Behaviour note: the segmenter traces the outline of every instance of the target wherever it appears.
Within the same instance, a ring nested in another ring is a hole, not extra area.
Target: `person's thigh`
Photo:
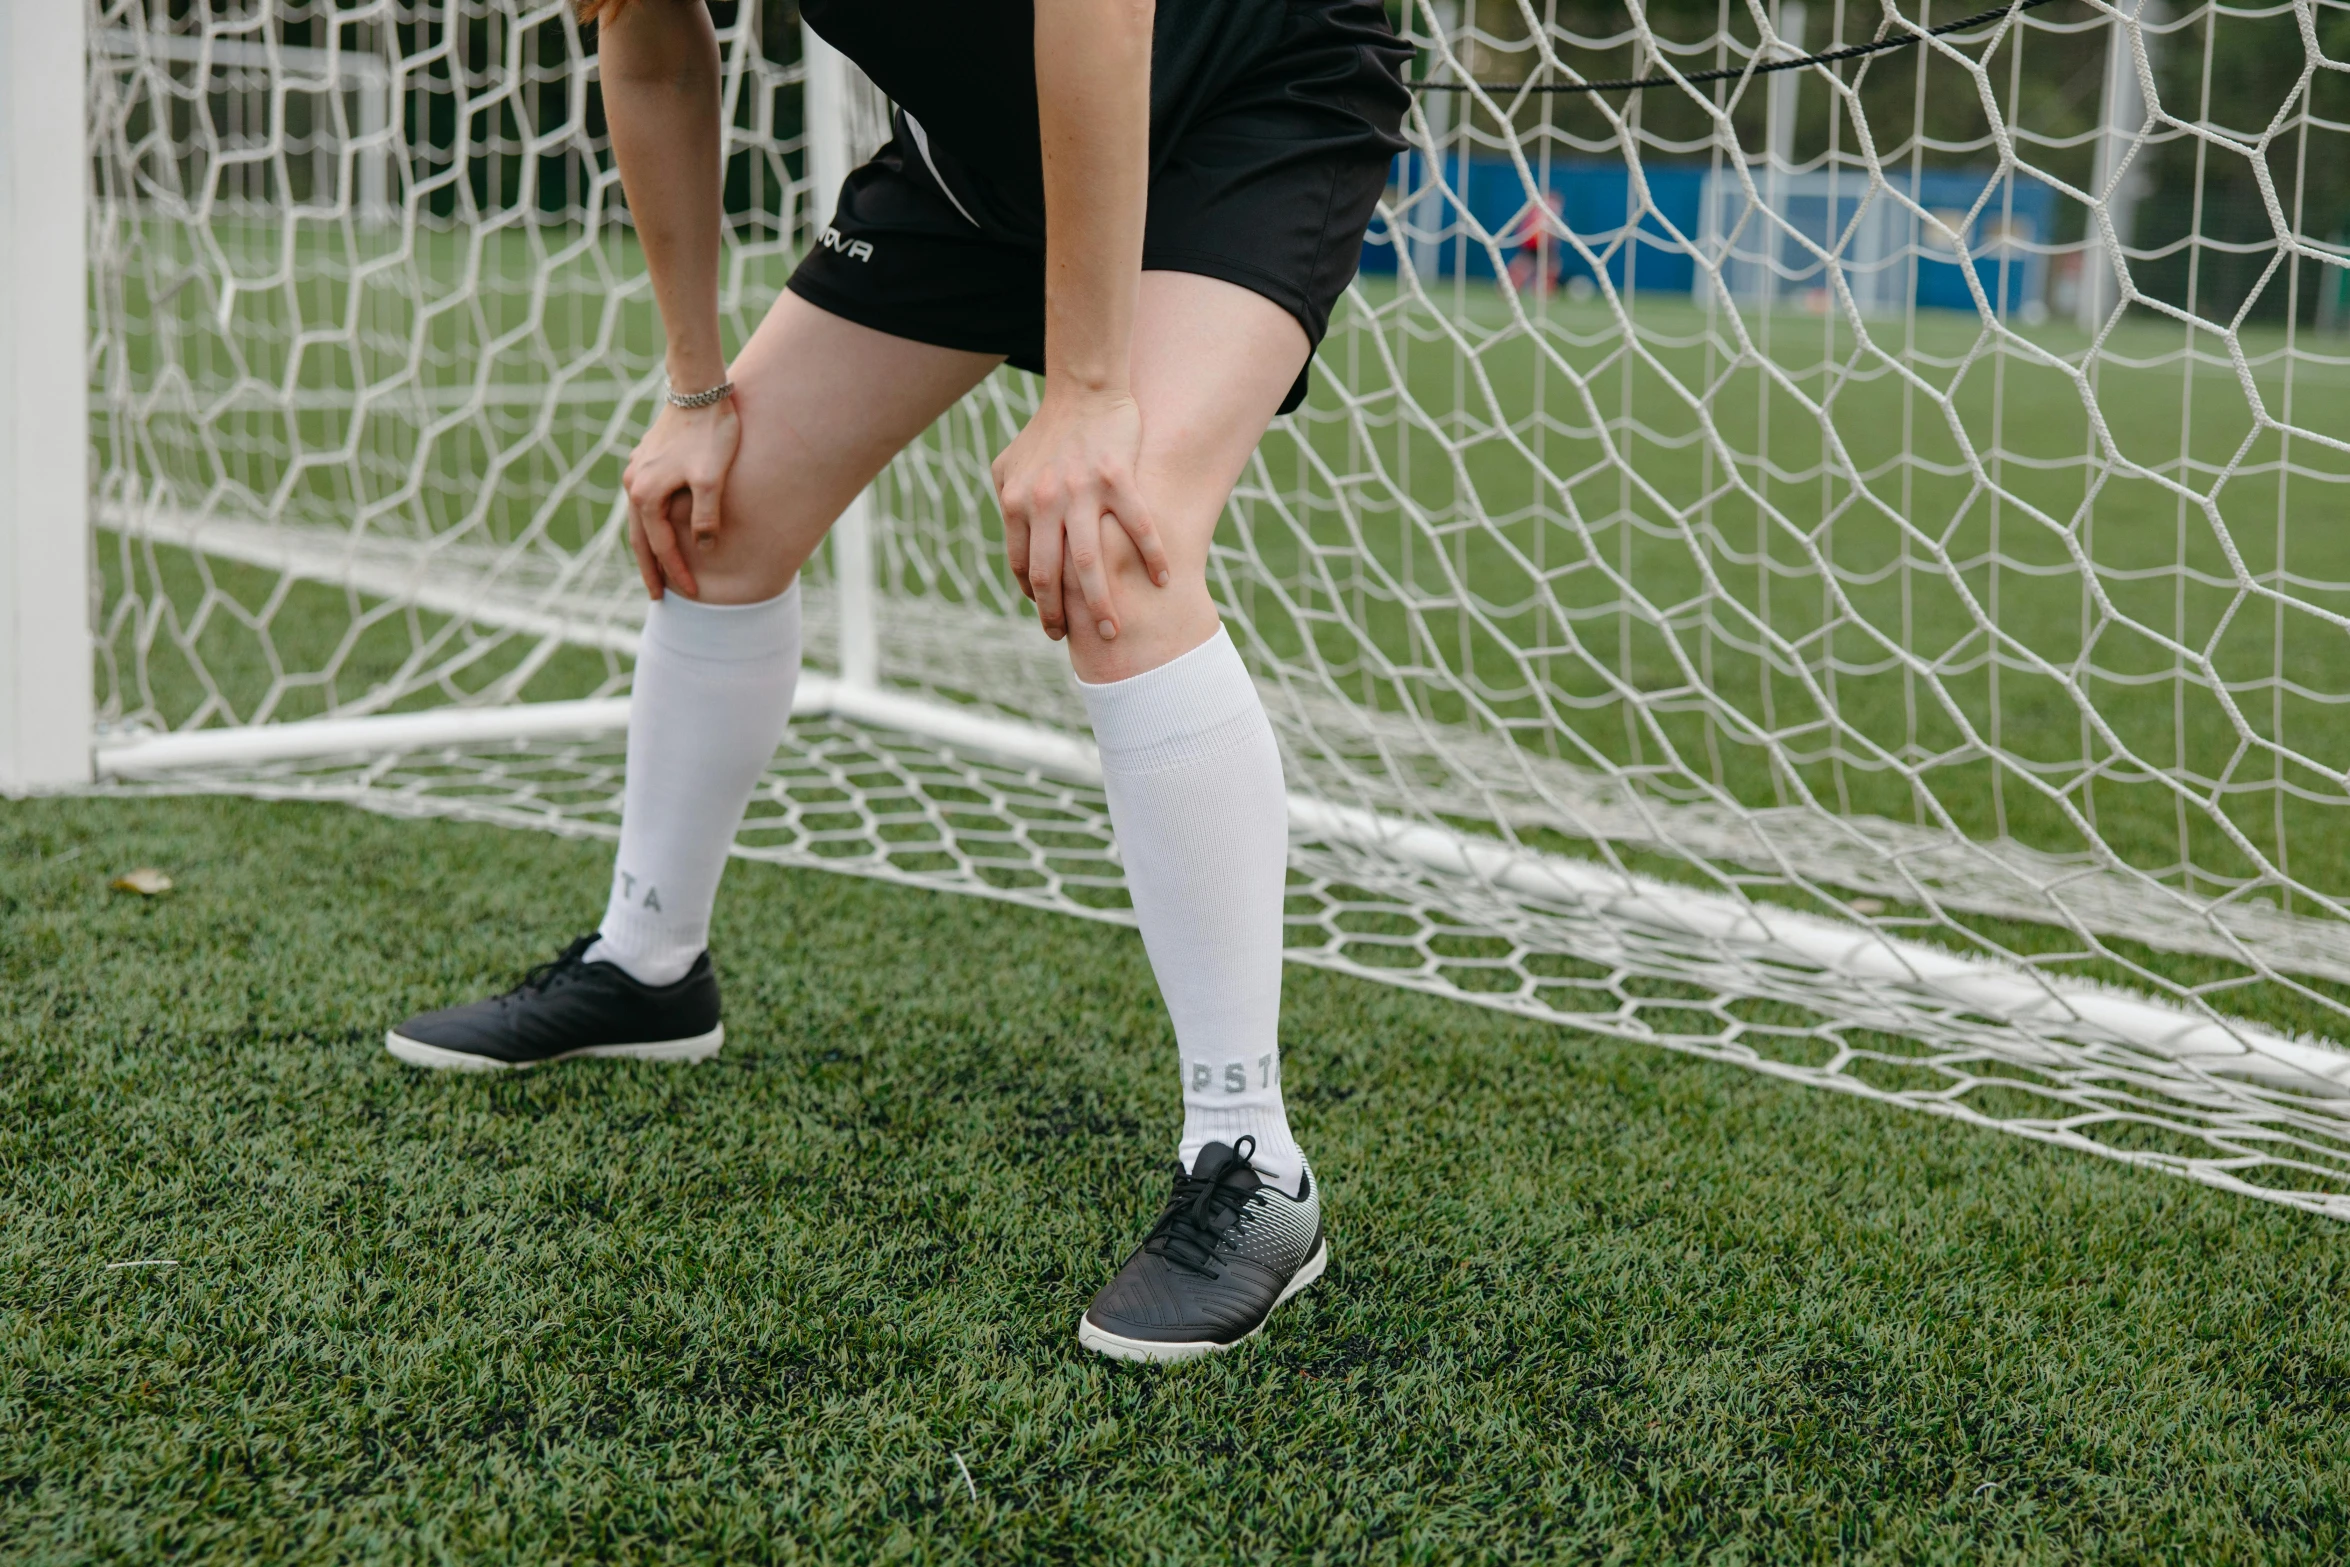
[[[835,316],[791,292],[784,292],[731,366],[742,441],[724,492],[721,526],[714,543],[694,549],[692,562],[703,603],[754,603],[783,592],[848,503],[872,481],[886,463],[1000,362],[998,356],[932,346],[883,333]]]
[[[1079,678],[1093,683],[1121,679],[1159,666],[1209,640],[1219,621],[1205,581],[1210,541],[1233,486],[1292,386],[1311,349],[1304,330],[1288,311],[1246,288],[1198,274],[1148,270],[1142,277],[1130,372],[1132,390],[1142,414],[1143,446],[1137,479],[1170,558],[1173,580],[1166,588],[1151,584],[1131,543],[1119,527],[1104,525],[1103,548],[1122,622],[1117,639],[1103,642],[1084,613],[1071,614],[1070,653]],[[1075,595],[1073,567],[1066,579]]]

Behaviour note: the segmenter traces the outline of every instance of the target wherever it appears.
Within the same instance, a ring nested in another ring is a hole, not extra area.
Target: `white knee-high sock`
[[[1179,1156],[1188,1170],[1205,1144],[1255,1136],[1254,1165],[1284,1190],[1295,1193],[1305,1163],[1285,1119],[1277,1045],[1287,844],[1286,802],[1278,749],[1260,700],[1229,634],[1220,628],[1209,642],[1158,668],[1118,682],[1080,685],[1099,748],[1111,817],[1143,938],[1178,1040],[1185,1112]]]
[[[789,719],[801,654],[800,592],[796,581],[784,594],[760,603],[736,606],[705,605],[671,593],[650,606],[635,668],[627,743],[622,830],[609,903],[589,959],[613,961],[643,983],[662,986],[683,977],[706,944],[720,874],[753,788],[769,764]]]

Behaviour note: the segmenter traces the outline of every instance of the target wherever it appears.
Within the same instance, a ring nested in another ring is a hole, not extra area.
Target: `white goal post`
[[[1397,8],[1416,51],[1405,153],[1300,411],[1279,421],[1233,496],[1212,583],[1268,703],[1291,786],[1293,959],[1715,1058],[2349,1217],[2350,925],[2350,552],[2325,525],[2350,495],[2350,350],[2321,306],[2350,260],[2350,67],[2324,53],[2346,0],[2245,7],[2032,0],[1993,14],[1770,4],[1756,11],[1431,0]],[[639,606],[614,481],[659,389],[657,323],[594,100],[594,47],[555,0],[91,0],[8,10],[0,125],[9,432],[0,527],[0,788],[237,792],[610,836]],[[846,516],[807,575],[813,669],[736,851],[1110,919],[1127,917],[1097,769],[1066,670],[1005,581],[986,463],[1035,403],[1032,379],[1001,372],[917,443]],[[764,5],[718,3],[727,113],[724,313],[739,341],[824,221],[840,177],[887,134],[886,106],[848,63]],[[78,106],[89,145],[69,161],[26,146]],[[87,409],[54,394],[77,349],[90,370]]]
[[[83,301],[86,288],[83,16],[77,6],[39,6],[12,2],[0,7],[0,792],[86,785],[92,775],[93,692],[88,655],[89,580],[87,405],[77,393],[86,359]]]

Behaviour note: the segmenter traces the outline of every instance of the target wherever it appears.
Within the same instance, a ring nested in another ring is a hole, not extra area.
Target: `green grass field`
[[[1213,1364],[1158,1372],[1098,1363],[1074,1345],[1075,1314],[1143,1224],[1178,1113],[1164,1016],[1130,931],[837,877],[737,866],[719,909],[731,1044],[707,1069],[569,1069],[501,1083],[410,1075],[380,1050],[388,1021],[507,980],[597,917],[610,861],[602,845],[324,808],[118,798],[0,806],[0,1559],[1771,1561],[2329,1561],[2350,1553],[2350,1275],[2338,1226],[2102,1161],[1318,972],[1291,973],[1283,1040],[1299,1131],[1330,1181],[1333,1271],[1253,1346]],[[1541,328],[1591,401],[1474,289],[1454,301],[1487,384],[1447,345],[1398,333],[1399,379],[1356,336],[1333,339],[1313,411],[1337,408],[1333,376],[1372,400],[1361,424],[1311,414],[1268,462],[1293,518],[1251,517],[1252,615],[1278,649],[1425,658],[1504,717],[1558,732],[1612,766],[1654,766],[1656,741],[1597,677],[1625,679],[1698,775],[1757,805],[1800,782],[1850,809],[1913,816],[1906,780],[1845,742],[1775,770],[1721,715],[1803,728],[1791,671],[1738,645],[1759,624],[1839,670],[1839,722],[1913,768],[1966,829],[2074,847],[2022,772],[2071,789],[2133,862],[2234,870],[2214,827],[2086,741],[2060,682],[1999,667],[1971,616],[1892,524],[1819,475],[1823,437],[1753,372],[1717,379],[1687,302],[1636,297],[1653,362],[1617,355],[1596,306],[1556,303]],[[615,374],[648,358],[650,307],[607,298],[636,263],[618,243],[550,265],[562,233],[428,236],[417,277],[492,279],[457,310],[371,293],[361,341],[286,358],[298,328],[347,310],[330,279],[245,298],[227,336],[167,234],[125,297],[125,362],[142,375],[164,340],[214,393],[245,376],[253,407],[224,417],[160,414],[121,473],[171,469],[199,503],[509,539],[536,525],[567,549],[592,535],[617,466],[599,393],[537,427],[528,391],[600,340]],[[2081,534],[1968,500],[1960,434],[2046,465],[2001,471],[2013,494],[2058,519],[2080,502],[2087,417],[2059,376],[1964,358],[1972,326],[1933,317],[1905,344],[1952,412],[1861,361],[1825,322],[1771,317],[1770,358],[1834,408],[1848,448],[2037,653],[2097,664],[2085,685],[2143,757],[2219,783],[2211,809],[2337,892],[2350,851],[2338,787],[2241,758],[2209,698],[2142,634],[2088,620],[2060,564],[2075,538],[2125,612],[2192,643],[2252,696],[2255,729],[2341,761],[2340,709],[2260,681],[2350,691],[2350,656],[2320,620],[2236,601],[2218,533],[2146,483],[2113,484]],[[102,536],[105,601],[184,617],[108,622],[109,686],[174,723],[212,703],[298,719],[394,677],[442,619]],[[2200,481],[2237,462],[2217,508],[2251,576],[2291,572],[2323,608],[2350,577],[2337,461],[2253,427],[2228,374],[2176,365],[2171,328],[2130,322],[2099,396],[2121,442]],[[1791,531],[1721,498],[1696,549],[1601,468],[1592,410],[1675,507],[1719,486],[1669,379],[1701,386]],[[417,344],[425,403],[484,378],[519,393],[418,444],[439,405],[352,434],[337,392],[377,382]],[[1368,573],[1315,576],[1346,520],[1305,453],[1351,476],[1380,461],[1394,488],[1352,491],[1366,561],[1419,588],[1456,569],[1483,605],[1401,607]],[[1997,774],[1872,646],[1879,633],[1941,658],[1940,686],[2029,767]],[[1654,615],[1627,613],[1597,565],[1622,569],[1709,660],[1714,717],[1680,694]],[[2243,1016],[2326,1033],[2335,1015],[2272,986],[2215,996]],[[2297,366],[2293,420],[2316,429],[2350,406],[2350,371]],[[948,508],[929,544],[982,582],[993,519]],[[619,666],[575,649],[538,670],[529,697],[602,690]],[[437,703],[517,667],[510,642],[397,705]],[[182,885],[152,902],[106,890],[113,873],[152,862]],[[1808,548],[1844,576],[1856,615],[1829,625]],[[2244,333],[2255,384],[2281,395],[2276,338]],[[257,275],[286,251],[259,229],[226,247]],[[2226,964],[2141,954],[2156,973],[2210,981]],[[1534,513],[1572,503],[1582,535]],[[1999,926],[2017,951],[2053,933]]]
[[[732,1029],[727,1055],[700,1070],[598,1065],[497,1082],[410,1074],[380,1050],[385,1021],[502,979],[596,917],[608,865],[601,845],[341,810],[206,800],[0,803],[0,1558],[15,1561],[375,1559],[717,1561],[2337,1561],[2350,1546],[2350,1266],[2339,1226],[2088,1158],[1317,973],[1292,973],[1284,1032],[1295,1116],[1330,1188],[1333,1270],[1254,1345],[1213,1363],[1164,1371],[1102,1364],[1073,1344],[1074,1314],[1141,1224],[1177,1115],[1167,1030],[1130,932],[842,878],[738,866],[719,909]],[[180,888],[150,902],[105,887],[143,862],[170,869]]]

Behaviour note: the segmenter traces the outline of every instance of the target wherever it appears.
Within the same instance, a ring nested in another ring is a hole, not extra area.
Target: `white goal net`
[[[1416,48],[1410,139],[1301,411],[1277,424],[1235,493],[1213,562],[1214,585],[1273,715],[1292,791],[1292,958],[2005,1129],[2350,1217],[2350,992],[2350,3],[2046,0],[1969,19],[1977,4],[1420,0],[1391,8]],[[615,484],[659,391],[659,326],[602,126],[592,47],[557,0],[87,0],[96,778],[111,790],[226,790],[610,836],[640,599]],[[986,464],[1034,404],[1035,382],[1000,372],[895,464],[810,570],[813,671],[738,852],[1119,920],[1125,904],[1097,774],[1063,658],[1030,627],[1004,569]],[[726,69],[726,325],[738,342],[781,287],[841,171],[881,135],[871,91],[805,42],[790,5],[715,3]]]

